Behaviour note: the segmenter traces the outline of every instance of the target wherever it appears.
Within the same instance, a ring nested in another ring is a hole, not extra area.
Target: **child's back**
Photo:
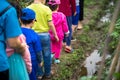
[[[59,38],[59,40],[63,40],[64,36],[65,33],[68,32],[68,28],[65,15],[63,13],[59,12],[53,12],[52,15],[53,22],[55,26],[56,31]],[[51,37],[52,40],[52,35],[53,35],[52,32],[53,31],[50,31]],[[53,36],[53,37],[54,37],[55,36]]]
[[[26,28],[22,27],[22,31],[26,38],[27,45],[29,46],[29,50],[31,55],[31,60],[36,60],[37,58],[36,53],[40,51],[41,51],[41,47],[39,39],[39,35],[38,37],[37,33],[35,33],[32,29],[28,28]]]
[[[55,41],[55,39],[51,30],[49,31],[51,39],[52,53],[53,53],[52,56],[54,53],[55,63],[60,63],[60,60],[59,60],[62,47],[62,42],[64,38],[64,35],[67,34],[67,36],[69,32],[67,23],[66,18],[66,17],[63,13],[59,12],[57,12],[58,8],[59,8],[60,0],[50,0],[48,4],[49,4],[50,9],[53,11],[52,14],[52,20],[56,30],[57,35],[59,39],[59,42]]]
[[[39,38],[41,38],[36,34],[38,33],[36,33],[31,29],[35,21],[35,12],[32,10],[28,8],[24,8],[23,10],[22,8],[22,16],[20,17],[21,21],[22,31],[26,38],[27,45],[29,46],[29,50],[31,55],[32,68],[32,72],[29,74],[30,80],[37,80],[36,76],[37,74],[38,64],[41,63],[41,59],[42,55],[41,50],[42,52],[40,40]]]

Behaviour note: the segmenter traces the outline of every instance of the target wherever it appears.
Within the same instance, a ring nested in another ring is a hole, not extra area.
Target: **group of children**
[[[9,72],[10,76],[9,80],[41,80],[44,76],[49,78],[49,77],[51,73],[51,61],[54,56],[54,63],[60,63],[60,56],[62,48],[63,41],[67,42],[66,43],[65,51],[67,52],[71,52],[72,51],[71,44],[72,31],[75,29],[72,30],[72,23],[74,28],[78,25],[79,9],[79,4],[78,6],[79,0],[73,0],[69,0],[70,3],[68,4],[73,4],[71,7],[70,5],[67,13],[67,15],[65,11],[64,13],[63,7],[66,10],[63,6],[66,5],[68,8],[67,4],[64,3],[64,0],[48,0],[50,1],[46,4],[50,7],[49,8],[43,4],[46,2],[40,2],[43,0],[34,0],[34,3],[27,7],[22,9],[22,14],[17,17],[20,19],[22,33],[24,33],[19,36],[19,38],[21,42],[26,48],[25,47],[25,52],[21,55],[7,45],[6,53],[7,51],[10,67],[10,68]],[[73,13],[68,13],[71,8],[72,6],[73,8]],[[75,4],[76,2],[76,6]],[[59,8],[60,6],[60,10]],[[73,22],[72,20],[73,18]],[[44,62],[44,66],[43,64]]]
[[[71,53],[73,50],[71,46],[71,42],[75,28],[79,27],[78,26],[80,10],[80,4],[79,6],[80,1],[78,0],[65,0],[67,1],[61,0],[49,0],[49,2],[47,4],[52,11],[52,19],[55,26],[56,31],[60,41],[59,42],[59,43],[55,41],[52,35],[52,33],[53,32],[49,31],[51,36],[51,40],[52,52],[52,57],[54,54],[55,62],[56,63],[60,63],[60,59],[59,61],[61,51],[62,49],[63,44],[64,46],[64,51],[68,53]]]
[[[28,79],[33,80],[37,80],[36,74],[37,76],[38,67],[41,67],[42,58],[42,54],[41,52],[42,50],[39,37],[36,32],[35,32],[31,29],[33,25],[36,20],[34,19],[36,18],[35,13],[34,11],[28,8],[24,8],[23,7],[22,12],[20,16],[18,12],[18,18],[20,19],[22,34],[18,37],[21,42],[22,45],[26,46],[24,53],[22,53],[22,55],[19,53],[15,53],[17,52],[13,49],[8,46],[10,45],[7,45],[6,51],[8,56],[9,66],[10,64],[9,73],[9,80],[30,80]],[[12,5],[16,8],[17,12],[19,7],[20,6],[15,6],[15,4]]]

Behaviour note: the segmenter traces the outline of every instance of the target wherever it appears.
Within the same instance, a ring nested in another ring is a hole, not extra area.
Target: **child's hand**
[[[69,35],[70,34],[65,34],[65,37],[68,37]]]
[[[24,52],[25,51],[26,47],[28,47],[26,43],[22,43],[21,46],[24,48],[24,51],[23,50],[22,53],[22,57],[24,54]]]
[[[68,37],[69,35],[69,31],[65,33],[65,37]]]
[[[32,72],[32,68],[31,70],[27,69],[28,73],[30,74]]]
[[[75,11],[73,15],[76,16],[77,12]]]
[[[24,52],[27,46],[26,44],[22,43],[19,48],[16,48],[15,51],[16,52],[20,53],[23,57],[24,53]]]
[[[39,62],[39,66],[42,67],[43,65],[43,60],[40,64]]]
[[[24,47],[28,47],[29,46],[25,43],[20,44]]]
[[[55,36],[54,36],[57,42],[59,41],[59,39],[57,35]]]

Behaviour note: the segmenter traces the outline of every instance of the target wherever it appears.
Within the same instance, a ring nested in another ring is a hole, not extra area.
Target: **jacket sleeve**
[[[34,48],[37,58],[38,62],[41,63],[42,61],[42,48],[40,39],[40,35],[39,37],[35,32],[36,38],[34,41]]]
[[[75,13],[76,11],[76,5],[75,0],[69,0],[71,5],[72,13]]]
[[[62,21],[62,27],[63,31],[65,34],[69,32],[67,22],[66,17],[63,13],[62,16],[63,21],[62,19],[63,23]]]
[[[28,47],[29,46],[26,46],[25,52],[24,53],[23,58],[25,62],[27,69],[27,70],[30,74],[32,70],[32,66],[30,53]],[[22,44],[24,44],[28,45],[27,44],[26,41],[26,40],[24,36],[19,38],[21,39],[20,40]]]

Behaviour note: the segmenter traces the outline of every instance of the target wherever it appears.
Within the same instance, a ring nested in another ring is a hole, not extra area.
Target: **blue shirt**
[[[3,28],[5,30],[1,33],[3,34],[0,34],[0,72],[8,69],[9,68],[8,59],[6,53],[6,44],[5,43],[8,38],[11,38],[19,36],[22,32],[21,31],[21,30],[17,17],[16,11],[13,7],[11,8],[3,14],[0,18],[0,30],[1,32]],[[11,5],[5,0],[0,0],[0,12],[5,9],[8,5]]]
[[[31,60],[36,60],[37,58],[37,53],[41,51],[42,51],[41,45],[40,38],[36,32],[34,32],[34,30],[27,28],[22,28],[22,31],[26,38],[27,45],[29,46],[29,50],[31,55]]]

